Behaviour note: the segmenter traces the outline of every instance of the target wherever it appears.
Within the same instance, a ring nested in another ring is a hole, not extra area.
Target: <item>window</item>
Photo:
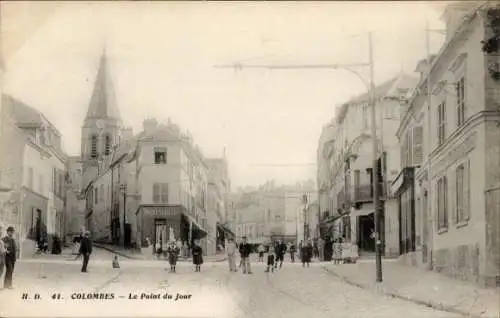
[[[98,204],[98,188],[95,188],[94,191],[94,204]]]
[[[53,168],[52,175],[52,193],[56,194],[55,193],[57,188],[57,169],[55,168]]]
[[[28,187],[29,189],[33,189],[33,168],[29,167],[28,170],[28,178],[27,183],[28,181]]]
[[[412,156],[413,154],[412,163],[413,165],[418,166],[422,164],[423,160],[423,128],[422,126],[418,126],[414,128],[413,129],[412,151]]]
[[[40,175],[39,178],[39,192],[40,194],[44,194],[44,180],[43,175]]]
[[[437,207],[438,220],[437,228],[439,230],[448,228],[448,224],[447,193],[447,180],[446,175],[438,180],[437,185]]]
[[[369,128],[368,123],[368,108],[365,104],[363,107],[362,105],[362,111],[363,127],[364,129],[368,129]]]
[[[168,203],[168,184],[166,183],[154,183],[153,186],[153,203],[157,204],[164,203]]]
[[[446,136],[446,103],[444,102],[438,106],[437,111],[437,115],[438,123],[437,121],[438,127],[438,145],[442,145],[444,143]]]
[[[111,137],[108,133],[105,137],[105,155],[109,155],[111,151]]]
[[[470,216],[470,174],[469,161],[466,162],[459,165],[456,169],[456,223],[464,222],[468,220]]]
[[[162,147],[155,147],[154,152],[154,156],[155,164],[166,164],[167,162],[167,149]]]
[[[104,190],[104,186],[102,183],[100,186],[100,195],[101,193],[100,202],[103,203],[104,201],[105,194]]]
[[[355,170],[354,173],[354,180],[355,196],[356,200],[359,196],[359,194],[360,188],[359,190],[360,184],[360,170]]]
[[[91,158],[97,158],[98,154],[98,139],[97,135],[92,135],[91,138]]]
[[[457,110],[457,114],[456,112],[457,120],[457,127],[461,127],[464,124],[465,120],[465,79],[463,76],[456,84],[456,88],[457,106],[456,104]]]

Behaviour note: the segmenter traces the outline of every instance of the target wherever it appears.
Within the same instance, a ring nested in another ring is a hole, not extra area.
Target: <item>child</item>
[[[200,272],[201,270],[201,266],[203,263],[203,256],[202,254],[203,252],[201,247],[199,241],[196,241],[192,249],[193,261],[194,266],[195,264],[195,272]]]
[[[112,267],[116,269],[120,268],[120,266],[118,261],[118,257],[119,256],[115,255],[112,262]]]
[[[263,262],[264,258],[264,255],[265,249],[263,245],[264,244],[260,244],[258,248],[258,252],[259,262]]]
[[[267,267],[265,271],[265,272],[269,272],[269,269],[271,269],[271,272],[274,272],[275,259],[274,250],[274,246],[271,244],[269,247],[269,249],[267,259]]]
[[[177,246],[175,242],[172,242],[168,248],[167,247],[168,258],[170,266],[170,272],[176,273],[176,263],[180,252],[180,248]]]

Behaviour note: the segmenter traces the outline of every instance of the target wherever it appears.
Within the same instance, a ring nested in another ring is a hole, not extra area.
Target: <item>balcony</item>
[[[354,190],[353,197],[353,203],[363,203],[372,202],[373,200],[373,196],[372,185],[368,184],[363,184],[365,185],[359,185],[354,187],[353,192]],[[384,191],[383,184],[379,184],[379,195],[382,200],[384,199]]]

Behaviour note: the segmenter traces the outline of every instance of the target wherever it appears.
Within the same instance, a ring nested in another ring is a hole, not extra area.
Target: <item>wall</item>
[[[181,199],[181,190],[186,187],[189,181],[184,179],[186,176],[181,176],[181,148],[180,144],[173,142],[153,142],[142,142],[139,159],[140,174],[139,175],[139,186],[141,190],[141,204],[153,204],[153,183],[168,183],[168,203],[173,205],[178,204],[182,204],[187,198]],[[154,147],[167,147],[167,164],[154,165]]]

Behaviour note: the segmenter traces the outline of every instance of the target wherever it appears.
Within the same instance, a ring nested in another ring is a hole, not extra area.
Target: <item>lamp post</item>
[[[126,224],[126,205],[127,189],[127,185],[125,184],[121,184],[120,187],[120,189],[123,195],[123,227],[122,234],[123,232],[122,238],[123,242],[123,246],[126,247],[126,242],[125,238],[126,228],[125,230]]]

